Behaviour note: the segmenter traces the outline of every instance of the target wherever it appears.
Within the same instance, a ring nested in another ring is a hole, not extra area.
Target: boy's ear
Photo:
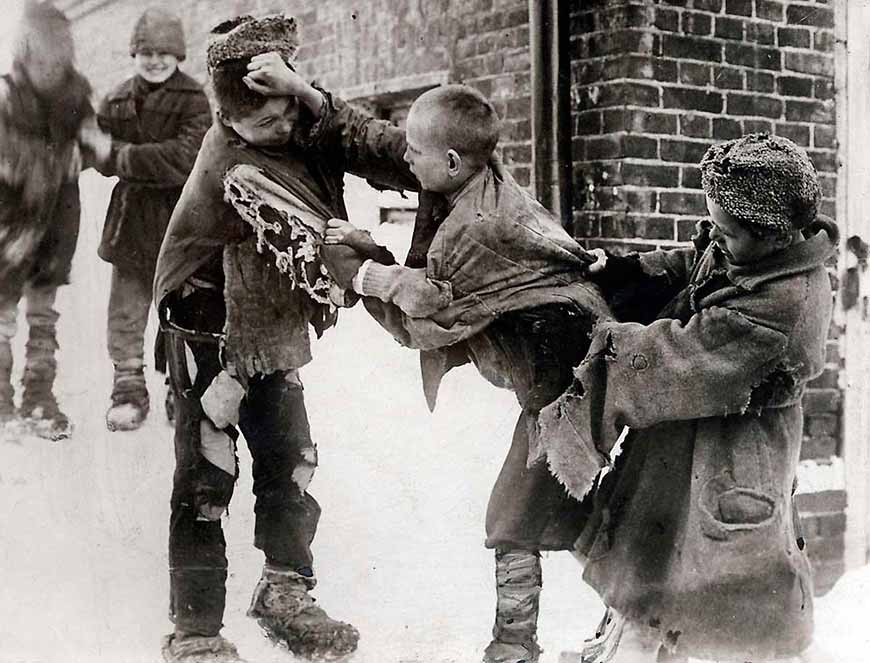
[[[462,157],[453,149],[448,149],[447,154],[448,174],[452,177],[456,176],[460,173],[462,165]]]
[[[778,251],[786,248],[792,244],[796,237],[796,233],[791,233],[789,234],[776,236],[774,240],[774,244]]]
[[[220,123],[226,127],[230,127],[230,123],[224,112],[220,109],[217,109],[215,114]]]

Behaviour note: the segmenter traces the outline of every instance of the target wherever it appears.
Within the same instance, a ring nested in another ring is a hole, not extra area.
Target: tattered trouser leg
[[[14,412],[14,390],[11,379],[13,364],[13,358],[11,342],[17,332],[17,299],[0,297],[0,418],[12,416]]]
[[[537,625],[542,577],[539,553],[525,550],[499,550],[495,552],[497,604],[495,623],[493,629],[493,640],[487,648],[484,660],[488,663],[531,663],[536,662],[541,651],[537,643]]]
[[[226,546],[219,515],[232,496],[235,476],[208,461],[203,451],[203,444],[215,446],[225,434],[234,445],[238,432],[231,426],[217,430],[204,414],[200,398],[221,370],[217,344],[186,342],[175,335],[168,338],[170,376],[177,398],[175,443],[176,457],[169,540],[170,584],[170,613],[178,631],[208,636],[216,635],[222,626],[227,572]],[[256,496],[255,546],[263,550],[269,563],[310,572],[312,558],[310,546],[321,509],[305,489],[316,464],[316,454],[308,433],[308,423],[302,399],[302,389],[293,372],[282,372],[252,378],[240,409],[240,424],[253,458],[254,492]],[[194,358],[193,366],[186,365],[186,346]]]
[[[572,550],[591,509],[591,503],[587,501],[580,502],[571,497],[548,469],[546,462],[541,461],[531,467],[527,466],[529,444],[528,439],[529,422],[535,414],[523,411],[520,415],[514,433],[510,449],[491,493],[486,514],[486,547],[491,548],[538,550]]]
[[[56,333],[56,327],[59,315],[54,306],[57,290],[54,286],[43,288],[28,287],[25,292],[26,302],[26,317],[29,329],[25,355],[25,368],[23,376],[23,407],[25,411],[36,406],[54,402],[53,389],[57,369],[56,352],[58,348]]]
[[[217,345],[189,343],[195,361],[188,367],[186,341],[174,336],[170,338],[169,357],[170,377],[177,396],[177,412],[175,424],[175,446],[176,464],[171,502],[169,545],[170,591],[170,614],[178,631],[206,636],[217,635],[222,625],[227,567],[224,536],[219,519],[213,520],[204,517],[200,509],[204,504],[230,503],[235,477],[208,463],[201,452],[201,427],[205,417],[199,399],[220,370]]]
[[[313,561],[310,546],[315,534],[321,507],[306,490],[317,465],[317,451],[311,439],[302,386],[294,372],[277,372],[267,376],[256,377],[250,381],[246,399],[242,402],[240,426],[252,456],[253,490],[256,497],[255,546],[264,551],[268,563],[285,568],[309,570]]]

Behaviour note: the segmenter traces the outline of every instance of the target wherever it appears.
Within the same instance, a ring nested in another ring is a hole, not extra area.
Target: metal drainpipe
[[[534,192],[540,202],[558,216],[565,227],[571,227],[573,215],[572,202],[571,118],[570,97],[570,32],[567,0],[529,0],[532,99],[532,155],[534,171]]]

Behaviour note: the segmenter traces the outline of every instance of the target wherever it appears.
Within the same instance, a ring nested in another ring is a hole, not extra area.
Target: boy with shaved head
[[[533,663],[539,660],[537,637],[538,596],[541,589],[540,550],[571,550],[584,520],[585,505],[571,498],[542,462],[526,466],[530,451],[537,445],[537,413],[570,386],[572,369],[585,355],[587,336],[595,319],[609,313],[597,290],[584,280],[590,258],[551,215],[505,172],[493,155],[499,136],[500,121],[491,103],[477,91],[464,85],[450,85],[427,91],[414,102],[407,118],[405,158],[423,188],[446,196],[449,212],[429,239],[428,250],[409,259],[405,266],[365,261],[353,278],[353,290],[364,296],[367,309],[401,344],[421,349],[424,387],[432,408],[440,380],[451,367],[470,361],[495,385],[512,389],[523,407],[508,455],[492,492],[486,518],[486,546],[495,550],[497,605],[493,639],[485,651],[485,663]],[[331,219],[325,241],[340,244],[353,230],[349,223]],[[420,248],[421,229],[417,227],[414,246]],[[600,460],[590,456],[585,462],[597,468]]]

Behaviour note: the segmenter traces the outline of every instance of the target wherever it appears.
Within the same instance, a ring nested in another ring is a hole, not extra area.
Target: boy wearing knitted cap
[[[176,630],[164,641],[163,656],[169,662],[235,663],[240,660],[236,648],[221,636],[227,566],[221,518],[231,498],[237,474],[236,441],[241,431],[252,456],[253,490],[256,497],[254,545],[265,553],[264,568],[248,611],[273,641],[286,645],[298,658],[336,658],[352,653],[360,636],[352,625],[330,618],[310,594],[316,583],[312,546],[321,508],[307,490],[317,465],[317,450],[310,434],[299,369],[311,360],[308,325],[319,335],[337,322],[317,244],[311,241],[310,227],[323,228],[330,217],[347,218],[342,186],[345,172],[353,172],[383,186],[416,189],[418,185],[403,160],[404,142],[400,129],[353,110],[341,100],[307,83],[291,66],[298,46],[296,21],[279,15],[257,19],[245,16],[220,24],[210,34],[206,61],[218,111],[172,216],[157,264],[154,293],[167,338],[170,375],[176,397],[176,457],[169,540],[171,615]],[[249,192],[244,181],[232,177],[238,171],[251,173],[297,203],[292,219],[266,207],[264,191]],[[282,220],[298,223],[284,236],[292,245],[279,269],[271,264],[264,232]],[[254,217],[259,224],[256,232],[248,224]],[[380,260],[392,259],[379,250]]]
[[[578,448],[610,453],[625,425],[630,429],[614,467],[597,489],[594,512],[577,543],[577,551],[588,560],[583,576],[610,608],[595,639],[588,641],[583,661],[609,661],[627,620],[660,642],[659,661],[687,661],[689,657],[720,660],[766,660],[793,657],[809,645],[812,633],[812,580],[792,500],[803,427],[801,399],[806,383],[822,372],[833,298],[825,264],[835,249],[839,233],[833,222],[817,213],[820,194],[817,174],[806,153],[785,138],[754,134],[711,147],[700,164],[710,217],[700,225],[693,247],[606,258],[591,269],[617,290],[632,281],[656,279],[675,294],[653,322],[602,322],[595,329],[589,354],[576,370],[573,388],[541,414],[542,425],[548,432],[543,447],[554,473],[565,481],[571,493],[582,498],[594,477],[572,472]]]
[[[98,109],[99,126],[111,136],[111,152],[97,167],[105,176],[118,176],[108,209],[98,254],[113,265],[108,307],[108,352],[114,368],[114,376],[111,405],[106,414],[106,426],[112,431],[137,429],[151,409],[144,374],[144,335],[151,304],[151,288],[157,256],[171,213],[192,166],[202,139],[211,121],[208,102],[201,85],[177,68],[187,55],[181,20],[161,8],[149,8],[137,20],[130,39],[130,48],[135,74],[107,95]],[[163,371],[162,338],[158,337],[157,369]]]

